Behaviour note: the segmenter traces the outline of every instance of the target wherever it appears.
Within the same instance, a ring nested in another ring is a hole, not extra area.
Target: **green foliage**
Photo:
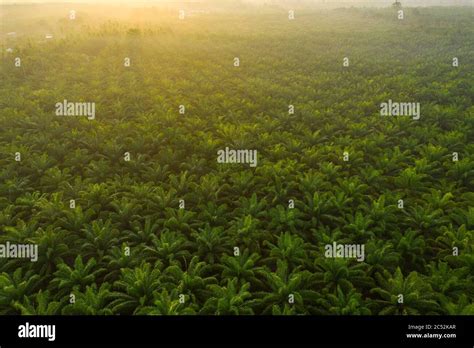
[[[268,5],[256,12],[241,3],[242,8],[204,15],[199,13],[178,25],[176,15],[158,7],[153,11],[134,9],[141,19],[131,20],[126,8],[112,21],[92,9],[73,24],[61,17],[69,8],[53,5],[45,28],[42,13],[25,5],[25,17],[4,5],[5,31],[23,33],[15,38],[1,37],[4,47],[13,47],[14,53],[2,52],[0,64],[0,243],[33,243],[39,246],[38,262],[0,257],[0,314],[180,315],[185,314],[359,315],[474,314],[474,121],[474,30],[469,12],[458,8],[418,8],[401,23],[393,18],[394,9],[338,9],[321,12],[310,7],[293,22],[279,9]],[[421,102],[421,119],[379,116],[379,104],[389,99]],[[258,166],[217,164],[215,152],[226,147],[258,150]],[[96,102],[97,119],[55,116],[54,104],[63,100]],[[324,257],[324,246],[333,242],[365,245],[364,261]],[[55,35],[49,42],[38,36],[45,30]],[[22,68],[15,68],[13,58],[22,56]],[[235,56],[242,58],[240,68],[232,66]],[[123,67],[123,57],[131,57],[131,67]],[[459,68],[451,67],[453,55],[459,58]],[[344,56],[350,57],[350,67],[341,66]],[[14,152],[21,152],[22,162],[14,161]],[[186,114],[179,114],[178,105],[186,105]],[[295,114],[288,114],[288,104],[295,105]],[[131,162],[124,161],[124,152],[131,152]],[[350,161],[343,161],[343,151],[350,153]],[[453,151],[459,154],[458,162],[452,160]]]

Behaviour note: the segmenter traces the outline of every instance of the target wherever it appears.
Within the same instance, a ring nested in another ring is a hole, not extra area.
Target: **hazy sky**
[[[217,3],[222,2],[233,2],[233,0],[0,0],[0,4],[3,3],[103,3],[107,2],[114,3],[175,3],[198,2],[213,2]],[[376,4],[381,4],[392,3],[396,0],[235,0],[235,2],[273,3],[299,3],[303,2],[310,3],[343,3],[360,2]],[[435,3],[469,4],[473,4],[474,0],[398,0],[404,3],[423,3],[425,4],[430,3],[437,4]]]
[[[176,3],[190,3],[194,2],[201,3],[220,3],[225,2],[230,3],[234,2],[236,3],[241,2],[261,4],[266,3],[271,3],[283,5],[286,4],[288,5],[294,3],[299,4],[303,3],[324,4],[345,4],[352,5],[357,4],[364,5],[387,6],[394,2],[396,0],[234,0],[164,0],[0,0],[0,4],[23,3],[93,3],[97,4],[112,3],[132,4],[135,5],[143,4]],[[400,0],[404,5],[411,6],[433,6],[442,5],[465,6],[474,6],[474,0]]]

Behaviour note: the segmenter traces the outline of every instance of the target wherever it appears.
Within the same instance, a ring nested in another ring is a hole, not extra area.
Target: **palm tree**
[[[190,189],[189,184],[189,182],[193,182],[194,180],[194,175],[189,175],[187,170],[178,175],[171,174],[169,177],[170,186],[174,188],[180,196],[186,192]]]
[[[466,283],[470,275],[467,268],[457,268],[453,270],[448,264],[447,262],[439,261],[437,263],[431,262],[427,267],[429,272],[428,275],[429,282],[434,292],[440,296],[446,296],[450,298],[458,298],[464,294],[474,294],[474,284]]]
[[[49,200],[45,197],[41,197],[36,203],[34,207],[38,209],[37,218],[40,222],[47,223],[55,220],[60,218],[64,214],[65,206],[62,193],[52,193]]]
[[[343,214],[348,211],[349,211],[349,204],[353,202],[353,198],[348,196],[344,192],[340,191],[335,194],[331,193],[331,199],[330,197],[331,206],[333,210],[333,215],[337,216],[338,215]],[[337,219],[331,216],[331,220],[333,220],[337,221]]]
[[[392,150],[392,148],[387,149],[377,162],[374,163],[375,167],[383,173],[389,175],[394,175],[399,172],[400,168],[400,163],[408,163],[407,159],[410,155],[408,149],[402,152],[399,147],[400,146],[395,146]],[[406,186],[410,186],[406,183],[410,179],[404,177],[402,181]],[[404,174],[406,175],[413,175],[414,171],[412,170]],[[399,128],[395,126],[394,130],[397,130],[399,133]]]
[[[433,299],[433,291],[428,283],[423,280],[416,272],[412,272],[405,278],[399,267],[392,276],[388,271],[374,275],[377,281],[378,287],[372,289],[371,293],[376,295],[380,298],[374,301],[374,311],[382,315],[417,315],[422,314],[426,315],[433,314],[440,314],[440,309],[439,304]],[[400,295],[403,295],[403,302],[400,301]]]
[[[160,279],[161,271],[163,266],[158,260],[152,268],[151,263],[142,262],[142,264],[134,269],[121,269],[121,278],[114,283],[113,288],[117,290],[111,293],[112,302],[108,306],[114,314],[136,314],[144,307],[153,305],[155,291],[161,290],[162,286]]]
[[[31,181],[27,178],[18,177],[12,174],[8,176],[12,179],[6,179],[0,187],[1,192],[2,196],[7,197],[9,201],[14,201],[26,190],[27,190],[30,182]]]
[[[169,207],[165,209],[165,215],[168,219],[160,219],[157,221],[164,221],[164,227],[169,229],[175,231],[183,233],[189,233],[194,226],[191,222],[196,213],[185,209],[174,209]]]
[[[65,260],[69,260],[72,255],[74,236],[59,228],[58,229],[50,225],[44,230],[41,228],[37,229],[34,236],[27,241],[38,245],[39,252],[38,253],[38,261],[33,265],[39,274],[52,275],[57,268],[57,266]]]
[[[257,198],[256,194],[252,188],[256,186],[254,184],[256,177],[249,171],[240,171],[230,173],[229,184],[223,184],[222,193],[222,198],[227,204],[231,204],[234,202],[230,199],[224,197],[228,196],[232,197],[232,196],[237,194],[240,196],[239,200],[248,201],[248,197],[250,196],[252,201],[254,196]],[[251,207],[251,204],[244,204],[242,201],[239,205],[243,207]],[[259,204],[266,204],[263,199]],[[257,208],[258,211],[262,211],[264,209]]]
[[[324,162],[320,164],[320,171],[324,174],[329,178],[333,178],[337,177],[338,172],[341,168],[341,166],[337,165],[335,165],[331,162]]]
[[[99,288],[96,283],[86,287],[84,292],[78,291],[74,291],[75,298],[75,302],[67,305],[62,309],[61,313],[65,315],[112,315],[113,313],[111,309],[107,308],[111,298],[110,284],[104,283]]]
[[[178,261],[185,260],[190,258],[190,254],[189,250],[191,246],[190,242],[178,232],[173,232],[165,230],[156,237],[152,239],[152,246],[145,245],[143,248],[143,252],[149,257],[149,260],[160,260],[169,266],[174,261]]]
[[[121,243],[123,244],[119,247],[115,246],[110,249],[106,255],[105,255],[101,264],[106,265],[107,272],[104,276],[104,282],[112,282],[116,281],[119,277],[122,269],[132,269],[141,264],[144,259],[144,254],[139,252],[138,248],[131,248],[125,243]],[[125,248],[130,248],[130,254],[129,256],[124,252],[128,249]]]
[[[418,173],[415,168],[410,167],[403,170],[395,180],[395,182],[399,187],[408,190],[415,191],[424,190],[422,189],[427,186],[423,184],[423,180],[428,176],[422,173]]]
[[[90,285],[94,283],[97,276],[106,271],[105,269],[95,267],[98,265],[94,257],[90,258],[85,265],[82,258],[79,254],[75,259],[73,267],[69,267],[65,262],[58,265],[58,270],[54,273],[55,277],[51,283],[53,288],[57,289],[57,293],[62,297],[70,294],[72,290],[79,291],[83,291],[87,285]]]
[[[369,216],[365,216],[359,211],[354,214],[356,215],[350,214],[346,214],[346,219],[347,223],[344,229],[348,235],[352,237],[354,241],[361,242],[371,237],[373,237],[376,235],[372,231],[371,227],[374,222]]]
[[[271,315],[296,315],[297,313],[295,307],[293,307],[287,303],[283,305],[273,305]]]
[[[255,194],[254,192],[250,198],[245,197],[240,197],[238,206],[236,209],[236,214],[243,216],[250,215],[255,218],[264,218],[267,214],[267,201],[264,199],[258,200],[256,192]]]
[[[81,229],[82,234],[79,236],[81,237],[78,241],[80,243],[81,253],[84,257],[90,257],[95,256],[100,261],[107,252],[111,248],[119,243],[119,231],[112,226],[112,221],[109,219],[104,222],[102,219],[91,222],[93,224],[86,224],[84,228]]]
[[[229,207],[225,204],[221,204],[219,205],[210,201],[205,204],[200,204],[198,208],[200,212],[197,218],[204,223],[207,223],[212,226],[221,226],[226,224],[230,219],[228,212],[229,212]]]
[[[22,268],[18,268],[11,274],[9,274],[4,272],[0,274],[0,314],[4,315],[9,314],[15,314],[18,310],[15,305],[15,303],[21,302],[25,297],[33,293],[39,284],[40,276],[33,271],[28,271],[23,274]]]
[[[330,186],[321,173],[315,171],[306,172],[302,173],[302,175],[297,177],[298,182],[298,187],[301,192],[306,192],[306,193],[314,191],[315,188],[318,188],[320,190],[329,190]]]
[[[47,169],[41,179],[41,184],[48,193],[55,190],[66,182],[72,181],[72,177],[68,168],[62,170],[57,167],[54,167]]]
[[[387,226],[392,224],[395,220],[395,213],[398,209],[393,205],[386,205],[386,197],[383,193],[378,199],[372,201],[371,205],[367,206],[364,206],[364,209],[371,219],[375,225],[372,229],[376,235],[380,235],[385,233]]]
[[[343,291],[341,287],[337,286],[335,294],[330,293],[319,301],[320,305],[327,310],[328,313],[334,315],[370,315],[371,311],[366,307],[362,298],[362,295],[353,288],[348,291]]]
[[[312,194],[308,193],[305,194],[305,204],[303,210],[305,214],[305,220],[309,223],[314,227],[319,226],[323,223],[332,221],[333,217],[330,213],[331,208],[331,204],[329,196],[325,193],[320,195],[317,191]]]
[[[192,236],[196,244],[197,250],[197,254],[201,259],[213,265],[215,261],[219,259],[221,255],[222,255],[231,251],[228,237],[224,235],[222,227],[211,228],[208,223],[204,228],[199,229],[199,232],[193,232]]]
[[[161,226],[161,225],[154,220],[147,216],[143,224],[139,221],[132,222],[132,227],[131,231],[127,231],[129,235],[129,240],[135,244],[140,244],[142,243],[148,245],[152,244],[154,239],[158,236]]]
[[[196,305],[188,305],[189,301],[189,296],[184,295],[184,303],[180,302],[178,290],[174,289],[170,293],[165,289],[160,293],[155,293],[154,301],[152,306],[141,307],[135,314],[140,315],[191,315],[196,313]]]
[[[438,256],[445,256],[452,255],[453,247],[456,247],[460,250],[469,250],[469,246],[471,245],[471,234],[464,224],[457,229],[450,224],[447,226],[442,226],[440,229],[440,235],[438,235],[434,241],[431,237],[428,241],[436,250]]]
[[[158,212],[163,211],[173,205],[174,198],[176,195],[176,189],[171,188],[167,191],[162,187],[157,187],[154,192],[154,193],[149,199],[147,203],[149,210]]]
[[[146,166],[141,174],[142,177],[145,182],[164,182],[170,174],[169,169],[169,165],[165,164],[161,164],[157,162],[155,162]],[[162,189],[159,186],[158,190]]]
[[[269,214],[270,222],[267,227],[275,233],[281,233],[284,231],[289,231],[293,233],[298,233],[303,225],[302,214],[298,209],[288,209],[279,204],[277,207],[270,209]]]
[[[251,307],[253,302],[249,301],[251,297],[250,291],[249,293],[250,283],[244,283],[239,285],[238,279],[234,278],[229,280],[228,278],[226,286],[221,286],[214,284],[209,286],[209,289],[212,293],[211,297],[208,298],[201,309],[200,314],[232,315],[250,315],[254,313]]]
[[[448,178],[453,178],[458,181],[464,186],[469,185],[470,180],[474,177],[474,162],[469,160],[467,157],[456,162],[453,167],[448,170],[447,174]]]
[[[409,210],[408,214],[410,218],[410,226],[416,227],[418,230],[423,232],[432,230],[438,226],[446,222],[446,219],[442,215],[442,209],[431,209],[428,205],[426,208],[423,206],[416,206]]]
[[[25,295],[23,301],[16,301],[13,306],[23,315],[56,315],[60,314],[62,305],[60,302],[55,301],[51,301],[51,295],[49,291],[45,291],[39,290],[36,294],[28,296]],[[31,299],[34,298],[34,300]]]
[[[345,179],[338,179],[336,180],[342,192],[343,192],[348,196],[352,198],[356,201],[362,201],[365,196],[366,196],[368,188],[369,188],[367,184],[361,183],[359,177],[355,177],[349,180]]]
[[[268,272],[267,269],[262,269],[259,273],[263,280],[265,285],[264,290],[255,292],[256,301],[255,305],[259,313],[266,314],[270,314],[274,305],[282,306],[286,303],[289,303],[290,295],[294,297],[294,306],[297,313],[302,314],[307,313],[306,303],[310,304],[315,302],[319,299],[319,295],[315,292],[308,289],[314,289],[309,285],[310,273],[307,271],[302,271],[299,266],[290,272],[288,266],[285,261],[277,260],[277,267],[275,272]]]
[[[391,235],[394,242],[394,247],[400,255],[400,258],[403,262],[404,269],[409,270],[415,269],[419,270],[423,270],[425,264],[425,260],[423,254],[425,251],[425,241],[422,235],[417,232],[417,231],[409,229],[403,233],[399,232],[395,232]]]
[[[361,177],[363,181],[366,184],[371,187],[377,187],[379,184],[381,173],[382,172],[372,167],[368,167],[366,168],[362,168],[360,172]]]
[[[111,220],[120,222],[120,226],[125,229],[131,229],[131,221],[139,218],[138,212],[142,210],[141,205],[136,202],[124,197],[119,201],[112,201],[110,204],[114,211],[110,215]]]
[[[250,254],[249,250],[245,249],[239,256],[232,256],[224,255],[221,259],[222,269],[222,273],[221,275],[222,279],[237,279],[240,284],[247,282],[251,284],[253,288],[258,289],[264,287],[263,282],[259,279],[258,274],[260,267],[257,267],[256,264],[260,257],[257,253]]]
[[[38,228],[38,223],[34,220],[27,224],[22,220],[18,220],[17,225],[15,226],[4,226],[4,233],[0,235],[0,242],[4,243],[8,241],[11,243],[16,243],[20,244],[27,240],[31,239],[34,235]],[[13,204],[11,207],[13,210]]]
[[[332,228],[326,225],[322,225],[321,227],[315,228],[311,228],[312,236],[314,241],[313,245],[307,247],[313,252],[317,251],[316,254],[320,254],[317,245],[321,245],[332,244],[336,239],[340,243],[351,243],[349,236],[343,235],[342,231],[338,228]]]
[[[185,270],[182,270],[179,264],[174,264],[166,268],[163,272],[161,279],[164,287],[171,291],[175,289],[181,294],[187,294],[193,303],[200,303],[205,301],[210,294],[208,287],[209,285],[218,283],[216,277],[212,275],[213,273],[210,266],[206,263],[199,260],[199,257],[194,256]]]
[[[25,192],[22,196],[18,197],[15,201],[16,214],[15,215],[17,219],[23,219],[27,220],[28,219],[37,212],[36,203],[40,200],[45,200],[48,196],[39,192]],[[13,208],[14,206],[12,205],[8,208]]]
[[[396,252],[391,242],[375,238],[371,238],[365,245],[366,257],[365,262],[369,265],[369,269],[368,273],[372,276],[377,272],[381,272],[385,269],[393,272],[396,268],[399,263],[400,258],[400,254]]]
[[[8,204],[8,200],[4,197],[0,197],[0,206],[6,206],[0,212],[0,226],[4,226],[5,229],[15,225],[15,224],[20,223],[22,222],[21,217],[16,215],[15,212],[16,210],[14,205],[10,205]],[[35,223],[34,220],[33,223]],[[0,238],[2,237],[1,235]]]
[[[310,281],[313,287],[313,288],[320,289],[325,288],[332,291],[337,289],[339,287],[343,290],[348,292],[353,287],[365,289],[370,289],[373,285],[373,280],[367,275],[367,264],[363,263],[358,263],[351,265],[349,264],[356,261],[340,258],[327,258],[319,257],[314,262],[315,272],[310,277]]]
[[[464,268],[468,272],[466,273],[470,275],[474,274],[474,255],[471,250],[466,250],[466,252],[462,253],[458,256],[452,256],[454,255],[447,256],[443,259],[448,262],[451,267],[458,268]],[[474,278],[473,276],[469,276],[468,280],[472,280]]]
[[[64,210],[64,216],[58,219],[58,225],[66,230],[77,233],[82,229],[85,224],[87,224],[95,213],[92,209],[89,209],[84,212],[81,206],[79,206],[74,209]]]
[[[451,214],[451,219],[459,225],[461,225],[465,224],[467,228],[473,228],[474,226],[474,207],[468,206],[472,204],[472,197],[471,199],[467,197],[463,200],[463,204],[467,204],[468,208],[464,209],[460,208],[455,208]],[[464,195],[466,196],[469,194],[467,193]]]
[[[307,264],[308,258],[305,250],[308,246],[303,239],[298,236],[297,236],[287,232],[280,234],[276,245],[269,242],[264,243],[270,248],[270,256],[262,261],[267,264],[274,265],[279,261],[285,261],[289,268],[293,269],[298,266],[303,266]]]
[[[464,294],[459,297],[458,303],[453,303],[447,296],[441,295],[440,298],[440,304],[443,309],[444,313],[442,314],[451,315],[474,315],[474,305],[472,302],[472,295],[471,299],[466,295]]]
[[[201,202],[217,201],[219,196],[222,189],[221,181],[222,179],[218,176],[214,174],[209,174],[201,177],[199,182],[193,184],[193,191],[197,193],[197,196]]]
[[[88,185],[86,190],[80,192],[80,195],[85,202],[88,202],[89,206],[95,211],[103,211],[106,207],[110,205],[111,199],[113,197],[110,191],[110,189],[106,183],[97,183]]]

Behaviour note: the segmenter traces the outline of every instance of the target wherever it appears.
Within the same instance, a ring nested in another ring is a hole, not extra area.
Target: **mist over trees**
[[[344,7],[390,7],[396,0],[192,0],[188,1],[154,0],[138,0],[134,1],[124,0],[60,0],[55,1],[51,0],[3,0],[1,4],[9,4],[48,3],[68,3],[72,4],[76,3],[93,4],[117,4],[137,7],[157,5],[182,6],[193,4],[221,6],[238,6],[242,4],[248,4],[262,6],[295,7],[321,7],[325,8]],[[402,5],[410,7],[445,6],[474,6],[473,0],[403,0]]]
[[[233,315],[248,314],[297,315],[474,315],[474,30],[471,13],[462,8],[407,8],[401,18],[397,8],[319,10],[312,7],[292,12],[275,7],[204,11],[199,3],[181,15],[175,7],[133,8],[79,5],[72,14],[70,4],[3,6],[0,86],[0,314],[174,315],[179,314]],[[245,163],[219,161],[217,154],[227,148],[258,152],[255,168]],[[381,111],[381,105],[410,101],[420,106],[418,116]],[[38,247],[36,262],[5,251],[7,246],[26,243]],[[89,108],[68,107],[68,102]]]

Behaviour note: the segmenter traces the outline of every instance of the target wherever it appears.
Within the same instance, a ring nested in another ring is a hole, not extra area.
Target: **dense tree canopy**
[[[288,11],[276,8],[200,13],[180,21],[176,13],[158,9],[136,10],[129,20],[100,19],[93,11],[81,6],[74,23],[57,9],[47,18],[10,17],[7,27],[18,33],[4,39],[0,76],[0,243],[31,243],[39,245],[38,262],[0,257],[0,314],[319,314],[474,314],[474,141],[474,30],[469,13],[460,9],[405,9],[405,20],[398,20],[394,9],[297,10],[295,20],[288,20]],[[421,103],[421,118],[380,117],[380,104],[389,99]],[[217,151],[226,147],[258,150],[258,166],[217,163]],[[55,116],[55,104],[64,100],[96,103],[96,118]],[[334,243],[365,244],[365,260],[325,258],[325,245]],[[124,57],[130,57],[130,67],[124,67]],[[21,67],[14,66],[16,57],[21,57]],[[453,67],[453,57],[459,58],[459,66]],[[350,66],[343,66],[344,57],[349,58]],[[46,30],[55,36],[45,40]],[[12,8],[12,15],[24,9]],[[241,66],[233,66],[237,56]]]

